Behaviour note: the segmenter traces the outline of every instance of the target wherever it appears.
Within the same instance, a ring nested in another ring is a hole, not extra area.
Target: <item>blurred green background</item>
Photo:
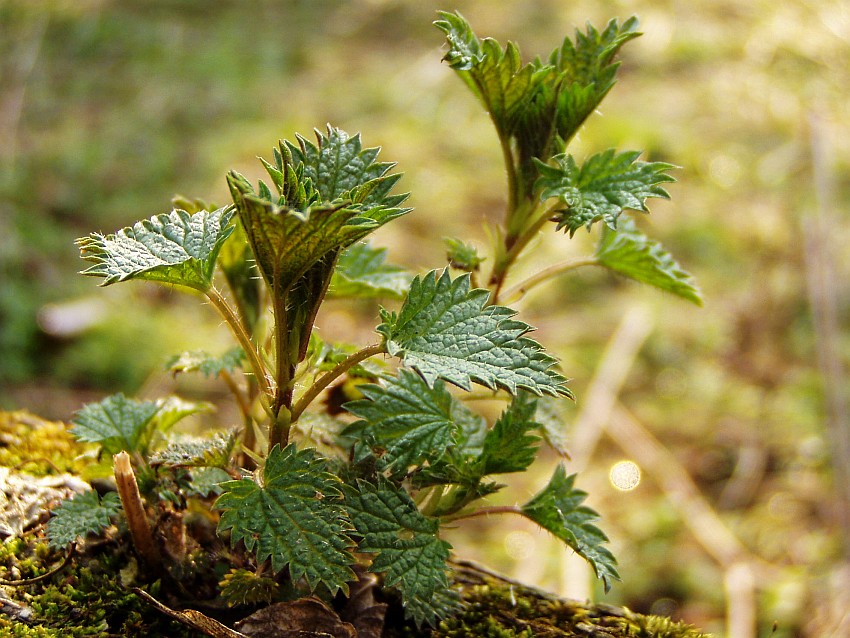
[[[688,620],[721,637],[776,636],[848,635],[847,532],[841,517],[848,460],[829,433],[848,427],[841,367],[848,355],[848,211],[850,207],[850,5],[841,0],[489,1],[289,0],[226,1],[0,0],[0,409],[27,408],[46,417],[67,420],[85,401],[118,391],[156,395],[176,389],[162,366],[171,354],[190,348],[224,349],[228,340],[210,309],[165,288],[139,284],[97,290],[95,281],[74,274],[83,267],[72,240],[93,231],[109,232],[168,209],[174,193],[226,203],[225,171],[234,168],[253,178],[278,139],[330,123],[383,147],[382,159],[397,161],[416,212],[377,234],[393,261],[420,272],[444,263],[441,236],[455,235],[487,248],[482,223],[498,221],[505,200],[500,150],[485,113],[441,60],[442,35],[430,25],[437,9],[460,10],[482,35],[517,40],[526,56],[546,54],[587,20],[601,27],[611,18],[639,15],[645,35],[624,48],[620,81],[571,149],[578,157],[614,146],[680,165],[670,202],[655,203],[643,226],[695,275],[706,296],[704,309],[598,272],[580,272],[529,294],[521,306],[541,341],[560,357],[580,401],[565,411],[569,439],[580,443],[573,469],[588,464],[579,481],[602,516],[625,581],[598,599]],[[450,532],[450,540],[471,557],[548,589],[580,596],[587,581],[547,536],[501,518]],[[318,322],[327,338],[369,339],[376,309],[330,305]],[[551,232],[535,251],[551,259],[587,252],[591,239],[580,232],[574,242]],[[635,463],[643,478],[632,490],[617,489],[608,472],[621,459]],[[507,497],[524,500],[545,481],[555,459],[548,458]],[[606,369],[596,370],[617,327]],[[214,396],[215,388],[181,388]]]

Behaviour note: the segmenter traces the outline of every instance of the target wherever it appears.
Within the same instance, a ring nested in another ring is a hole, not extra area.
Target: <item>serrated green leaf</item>
[[[456,401],[454,406],[463,410],[453,410],[453,419],[457,425],[455,435],[458,442],[450,447],[442,457],[423,467],[412,476],[412,484],[419,488],[435,485],[454,485],[458,487],[445,494],[430,513],[436,516],[442,516],[456,512],[475,500],[496,492],[504,486],[493,482],[482,482],[486,475],[524,471],[534,460],[540,438],[530,433],[541,426],[534,420],[538,398],[524,392],[513,400],[511,404],[501,415],[492,428],[488,428],[483,418],[471,412],[461,403]]]
[[[350,136],[340,129],[327,125],[327,136],[316,130],[317,144],[313,144],[301,136],[297,136],[298,146],[285,142],[295,168],[303,171],[303,180],[310,183],[310,187],[316,191],[323,202],[346,200],[365,209],[374,207],[395,208],[407,198],[407,194],[390,195],[390,191],[400,178],[400,174],[387,174],[396,164],[391,162],[376,162],[380,147],[362,149],[360,134]]]
[[[572,396],[565,385],[566,379],[553,370],[556,360],[544,352],[540,344],[525,335],[532,329],[528,324],[511,319],[517,313],[509,308],[486,304],[490,292],[480,289],[470,290],[470,275],[466,274],[452,280],[447,269],[438,279],[436,271],[432,271],[423,278],[415,277],[407,298],[398,314],[382,312],[384,321],[376,330],[383,335],[388,354],[401,358],[405,365],[418,371],[431,388],[441,378],[466,390],[475,382],[491,389],[503,388],[515,395],[521,388],[536,394]]]
[[[614,84],[619,63],[614,61],[614,57],[625,43],[639,36],[637,18],[633,17],[621,24],[612,19],[601,32],[588,23],[585,34],[577,29],[574,42],[565,37],[561,47],[552,52],[548,62],[558,70],[560,89],[556,97],[556,127],[560,138],[566,142],[573,137],[581,125],[597,108]]]
[[[150,425],[159,409],[157,403],[149,401],[140,401],[129,399],[120,393],[108,397],[97,403],[85,405],[73,418],[71,432],[79,441],[100,443],[107,453],[116,453],[122,450],[133,452],[144,451],[151,429]]]
[[[534,418],[540,425],[540,431],[543,438],[550,447],[564,457],[569,458],[568,445],[568,439],[566,431],[566,424],[568,420],[564,415],[561,407],[562,403],[559,399],[551,397],[542,397],[538,402],[537,409]]]
[[[114,234],[104,236],[97,233],[77,240],[83,259],[92,263],[82,274],[105,278],[101,286],[132,279],[140,279],[184,286],[204,292],[210,288],[217,256],[223,244],[232,231],[230,220],[233,214],[232,206],[210,212],[202,210],[192,215],[180,209],[141,221]]]
[[[219,467],[196,467],[190,471],[191,476],[190,493],[196,494],[204,498],[214,495],[219,495],[222,491],[221,485],[233,479],[228,473]]]
[[[357,386],[367,399],[345,403],[346,410],[363,420],[353,424],[343,433],[347,436],[354,436],[375,448],[380,448],[385,451],[381,461],[396,474],[406,472],[409,467],[427,461],[434,463],[440,458],[451,443],[457,427],[452,418],[453,398],[438,379],[430,388],[416,372],[401,369],[396,377],[386,378],[383,386],[368,384]]]
[[[357,211],[342,203],[316,205],[304,211],[280,206],[256,194],[253,188],[241,175],[232,172],[227,176],[230,188],[259,269],[274,294],[287,295],[310,268],[330,254],[334,260],[340,248],[351,243],[378,226],[376,221],[361,217]]]
[[[193,351],[186,351],[175,357],[167,364],[167,369],[175,374],[187,372],[198,371],[208,377],[216,377],[223,372],[232,372],[241,367],[246,357],[241,347],[235,347],[218,356],[214,356],[204,351],[199,350]]]
[[[536,186],[541,192],[541,199],[558,198],[566,208],[555,215],[558,230],[566,228],[572,236],[582,226],[589,228],[597,221],[602,221],[612,229],[616,228],[617,219],[625,209],[647,212],[646,199],[653,197],[669,199],[669,195],[660,184],[676,181],[665,172],[676,167],[662,162],[636,162],[639,152],[615,153],[613,148],[590,157],[580,168],[571,155],[564,154],[554,157],[554,166],[537,161],[540,177]]]
[[[702,297],[690,274],[683,270],[670,254],[665,251],[659,243],[649,239],[646,235],[639,231],[633,220],[622,217],[615,231],[605,227],[595,254],[599,264],[619,274],[674,294],[702,306]]]
[[[480,40],[460,13],[438,12],[442,19],[433,24],[446,33],[449,49],[443,58],[462,78],[482,102],[489,113],[501,137],[507,138],[516,133],[519,118],[524,110],[530,107],[531,98],[539,85],[547,80],[554,69],[541,64],[539,60],[523,65],[519,49],[512,41],[503,48],[497,41],[490,38]]]
[[[615,566],[616,560],[609,550],[602,545],[608,540],[605,534],[593,524],[599,517],[597,512],[582,504],[588,494],[574,487],[575,475],[567,476],[563,465],[559,464],[547,486],[530,501],[522,506],[522,514],[556,536],[589,562],[596,574],[602,580],[606,592],[610,589],[613,580],[621,580]]]
[[[248,478],[221,484],[224,493],[216,500],[215,507],[222,511],[218,532],[230,531],[232,545],[242,541],[248,550],[254,552],[260,562],[270,558],[273,571],[278,572],[288,565],[293,582],[304,579],[313,591],[321,584],[332,593],[341,590],[348,592],[347,582],[355,578],[351,566],[355,559],[349,551],[353,544],[349,537],[350,525],[341,501],[341,481],[327,470],[327,461],[308,449],[299,451],[291,444],[283,449],[277,446],[271,450],[263,468],[261,485]]]
[[[157,401],[157,411],[153,419],[153,426],[160,431],[168,430],[179,421],[189,416],[201,413],[215,411],[215,406],[208,402],[202,402],[188,401],[173,395]]]
[[[236,429],[222,432],[216,432],[213,436],[203,437],[186,437],[172,441],[163,449],[158,451],[151,456],[150,463],[156,465],[195,467],[215,467],[222,468],[227,467],[238,441],[238,434]]]
[[[63,549],[80,537],[99,533],[110,525],[112,517],[120,511],[120,502],[117,494],[109,491],[101,500],[96,491],[88,491],[61,502],[57,508],[53,510],[54,516],[48,521],[46,532],[49,546],[54,549],[59,550]]]
[[[378,486],[359,480],[356,488],[350,485],[344,485],[346,507],[357,532],[361,539],[358,549],[362,552],[376,554],[369,571],[386,574],[385,585],[399,589],[406,614],[420,626],[424,623],[434,626],[457,607],[458,596],[448,588],[447,567],[450,545],[438,537],[439,525],[437,520],[422,515],[404,490],[382,480]]]
[[[469,272],[474,272],[478,270],[480,265],[486,259],[479,255],[475,247],[456,238],[447,238],[442,239],[447,249],[447,258],[451,267]]]
[[[334,297],[378,297],[401,298],[409,287],[412,275],[400,267],[385,263],[386,249],[373,249],[368,244],[357,242],[352,245],[340,255],[329,286],[328,295]]]
[[[477,462],[482,476],[493,474],[519,472],[528,468],[535,459],[540,438],[529,433],[541,426],[534,420],[537,406],[537,399],[527,393],[520,393],[498,419],[491,430],[487,432],[482,445],[482,452]]]

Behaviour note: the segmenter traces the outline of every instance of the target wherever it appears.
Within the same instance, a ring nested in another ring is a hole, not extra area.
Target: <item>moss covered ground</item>
[[[100,537],[80,542],[73,554],[51,549],[45,539],[45,523],[49,516],[47,509],[27,523],[21,535],[8,535],[0,545],[0,636],[12,638],[57,638],[98,637],[148,638],[155,636],[186,638],[205,635],[165,615],[132,591],[138,586],[174,609],[195,608],[228,624],[256,609],[228,607],[217,593],[230,556],[212,534],[207,536],[207,544],[199,543],[183,559],[154,578],[139,567],[126,532],[119,523]],[[389,638],[431,638],[595,637],[697,638],[704,635],[688,626],[657,616],[643,616],[618,607],[570,602],[506,579],[470,563],[454,563],[452,579],[464,603],[461,612],[442,622],[436,630],[420,629],[405,620],[400,606],[390,598],[383,635]],[[63,423],[43,420],[27,412],[0,413],[0,465],[18,476],[43,476],[82,471],[92,460],[86,457],[87,449],[74,441]],[[7,505],[0,515],[9,519],[14,512],[10,483],[3,487]]]

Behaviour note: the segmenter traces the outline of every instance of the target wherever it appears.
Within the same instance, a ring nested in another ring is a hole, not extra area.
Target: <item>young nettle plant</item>
[[[471,285],[485,258],[461,240],[448,240],[450,267],[414,277],[384,261],[385,253],[363,242],[372,231],[411,212],[395,189],[401,175],[353,136],[331,126],[313,143],[302,137],[281,143],[264,166],[271,180],[256,187],[235,171],[226,177],[234,203],[220,208],[182,199],[178,208],[106,236],[98,234],[79,240],[82,257],[92,264],[83,274],[103,278],[103,284],[148,279],[205,296],[231,329],[239,348],[218,358],[186,352],[173,362],[174,371],[198,370],[221,377],[234,393],[244,419],[239,436],[224,433],[207,441],[171,442],[161,433],[175,421],[175,404],[135,401],[119,394],[82,409],[73,429],[81,440],[99,442],[107,452],[129,451],[147,499],[163,498],[153,471],[180,473],[169,498],[178,504],[192,495],[217,494],[218,534],[254,557],[235,567],[221,583],[220,595],[234,603],[276,600],[284,591],[331,596],[345,592],[364,570],[381,575],[383,587],[398,592],[407,615],[418,624],[434,625],[459,605],[447,574],[450,545],[440,538],[440,526],[485,513],[519,514],[548,530],[589,562],[607,590],[618,575],[606,539],[564,465],[558,465],[547,486],[521,507],[487,507],[482,499],[506,486],[492,477],[528,470],[549,427],[540,403],[572,396],[554,358],[527,334],[533,329],[500,301],[516,301],[530,288],[579,266],[596,265],[700,303],[699,292],[670,256],[640,231],[625,211],[647,212],[646,199],[665,196],[671,164],[638,162],[638,153],[607,150],[580,163],[566,151],[570,140],[614,84],[619,47],[638,35],[636,19],[579,32],[543,60],[522,63],[517,45],[479,39],[460,13],[442,13],[435,25],[445,33],[449,47],[445,59],[488,110],[503,150],[508,180],[507,209],[503,224],[495,230],[486,289]],[[396,311],[381,309],[376,341],[364,347],[325,344],[312,330],[323,301],[330,296],[403,299]],[[509,281],[531,240],[548,227],[573,234],[582,227],[601,233],[594,255],[546,267],[526,281]],[[100,531],[116,514],[116,500],[84,495],[62,505],[51,522],[50,540],[59,547],[86,533]],[[505,409],[492,425],[468,406],[475,385],[506,401]],[[360,398],[346,403],[347,418],[318,400],[329,387],[354,378]],[[196,410],[185,404],[180,416]]]

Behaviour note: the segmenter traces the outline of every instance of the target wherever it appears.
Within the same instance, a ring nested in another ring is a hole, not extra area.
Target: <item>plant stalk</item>
[[[552,265],[527,278],[504,292],[504,303],[510,303],[518,301],[532,288],[543,283],[556,276],[584,266],[599,265],[598,259],[594,257],[588,257],[563,261]]]
[[[550,220],[554,212],[561,205],[553,205],[540,214],[528,227],[517,236],[510,235],[505,238],[504,251],[501,255],[497,256],[489,280],[489,285],[493,291],[491,303],[495,304],[499,302],[500,293],[506,279],[509,270],[529,243]],[[516,214],[516,209],[509,215],[509,219]]]
[[[461,513],[444,516],[441,520],[444,523],[473,518],[492,515],[511,514],[523,515],[522,509],[518,506],[491,506],[477,509],[470,512]]]
[[[311,386],[293,407],[291,421],[296,421],[303,412],[322,391],[332,382],[357,364],[372,356],[378,355],[386,352],[385,346],[381,343],[368,346],[350,355],[314,382]]]
[[[227,323],[248,358],[261,392],[267,399],[271,397],[272,393],[265,367],[257,350],[244,326],[232,308],[220,292],[214,286],[205,292],[208,299]]]

